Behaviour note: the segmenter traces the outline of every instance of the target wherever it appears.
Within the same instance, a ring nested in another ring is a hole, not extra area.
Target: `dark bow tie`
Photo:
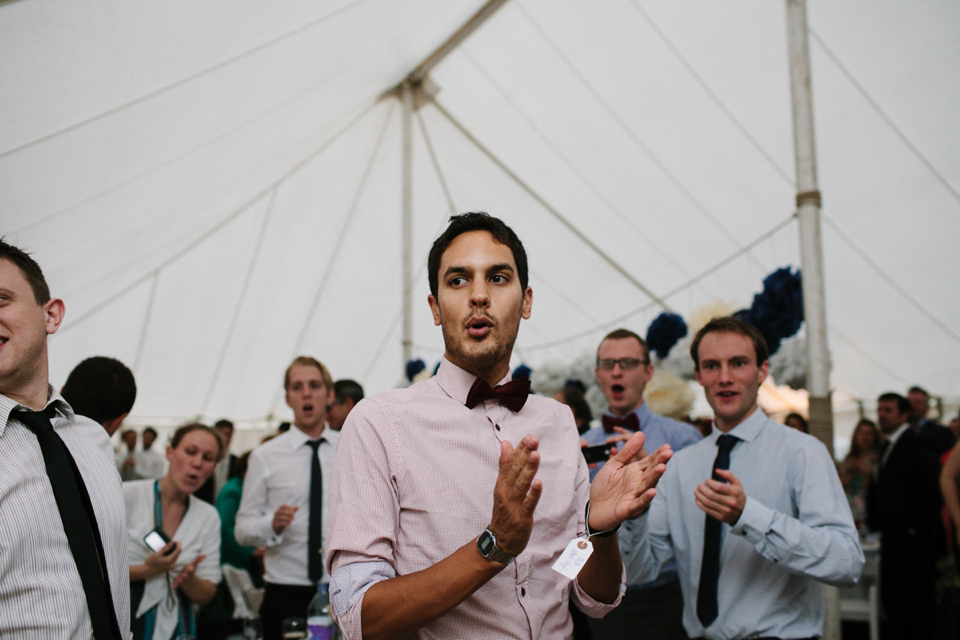
[[[638,431],[640,425],[636,413],[630,412],[624,416],[618,417],[605,414],[602,417],[602,423],[605,433],[614,433],[614,427],[621,427],[633,431]]]
[[[472,408],[481,402],[490,399],[499,401],[502,405],[514,412],[518,412],[524,405],[528,397],[531,384],[529,378],[519,378],[502,385],[492,387],[484,380],[477,378],[469,391],[465,404],[468,408]]]

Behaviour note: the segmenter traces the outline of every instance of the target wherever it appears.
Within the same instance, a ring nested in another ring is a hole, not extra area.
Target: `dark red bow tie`
[[[484,380],[477,378],[469,391],[465,404],[468,408],[472,408],[481,402],[490,399],[499,401],[502,405],[514,412],[518,412],[524,405],[528,397],[531,384],[529,378],[519,378],[502,385],[492,387]]]
[[[623,416],[617,417],[605,414],[602,417],[603,428],[606,433],[614,433],[614,427],[621,427],[633,431],[639,430],[639,421],[636,413],[631,412]]]

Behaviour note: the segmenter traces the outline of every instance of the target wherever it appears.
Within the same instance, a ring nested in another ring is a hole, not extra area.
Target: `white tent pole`
[[[413,255],[412,242],[413,238],[412,205],[412,136],[413,98],[414,91],[410,83],[405,81],[401,84],[402,120],[402,262],[401,269],[403,288],[402,357],[404,365],[413,358],[413,306],[412,293]]]
[[[825,305],[824,280],[820,220],[821,198],[817,183],[811,81],[805,0],[787,0],[787,29],[796,163],[797,213],[799,226],[802,272],[802,284],[807,340],[807,386],[809,393],[809,421],[811,434],[823,441],[832,455],[833,449],[833,421],[829,382],[830,364]],[[841,636],[839,593],[836,588],[825,585],[826,615],[823,639],[828,640],[839,640]]]
[[[812,431],[832,450],[832,414],[829,403],[829,371],[830,367],[824,294],[824,282],[820,220],[820,207],[821,199],[817,184],[812,101],[805,0],[787,0],[788,34],[796,162],[797,202],[800,237],[804,306],[807,335],[808,368],[807,383],[811,398],[811,421],[818,419],[819,432]],[[814,401],[827,404],[817,408],[823,411],[814,417]]]

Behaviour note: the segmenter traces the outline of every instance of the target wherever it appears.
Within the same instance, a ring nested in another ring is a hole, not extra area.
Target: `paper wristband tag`
[[[588,539],[578,537],[570,541],[561,555],[551,568],[572,580],[576,578],[585,563],[593,552],[593,545]]]

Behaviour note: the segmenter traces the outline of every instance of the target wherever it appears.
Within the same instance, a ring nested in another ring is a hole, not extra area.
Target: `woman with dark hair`
[[[785,425],[796,429],[804,433],[809,433],[808,421],[799,413],[789,413],[785,419]]]
[[[124,483],[123,489],[127,514],[128,552],[130,568],[133,640],[166,640],[196,635],[191,604],[206,604],[214,597],[220,577],[220,521],[215,507],[191,496],[208,478],[224,454],[222,441],[216,431],[205,425],[193,422],[176,430],[166,451],[169,468],[163,478]]]
[[[856,525],[861,534],[865,533],[866,511],[865,501],[867,488],[872,474],[878,460],[880,444],[879,436],[876,426],[871,420],[864,418],[859,421],[854,431],[850,450],[840,466],[840,475],[842,484],[847,495]]]

